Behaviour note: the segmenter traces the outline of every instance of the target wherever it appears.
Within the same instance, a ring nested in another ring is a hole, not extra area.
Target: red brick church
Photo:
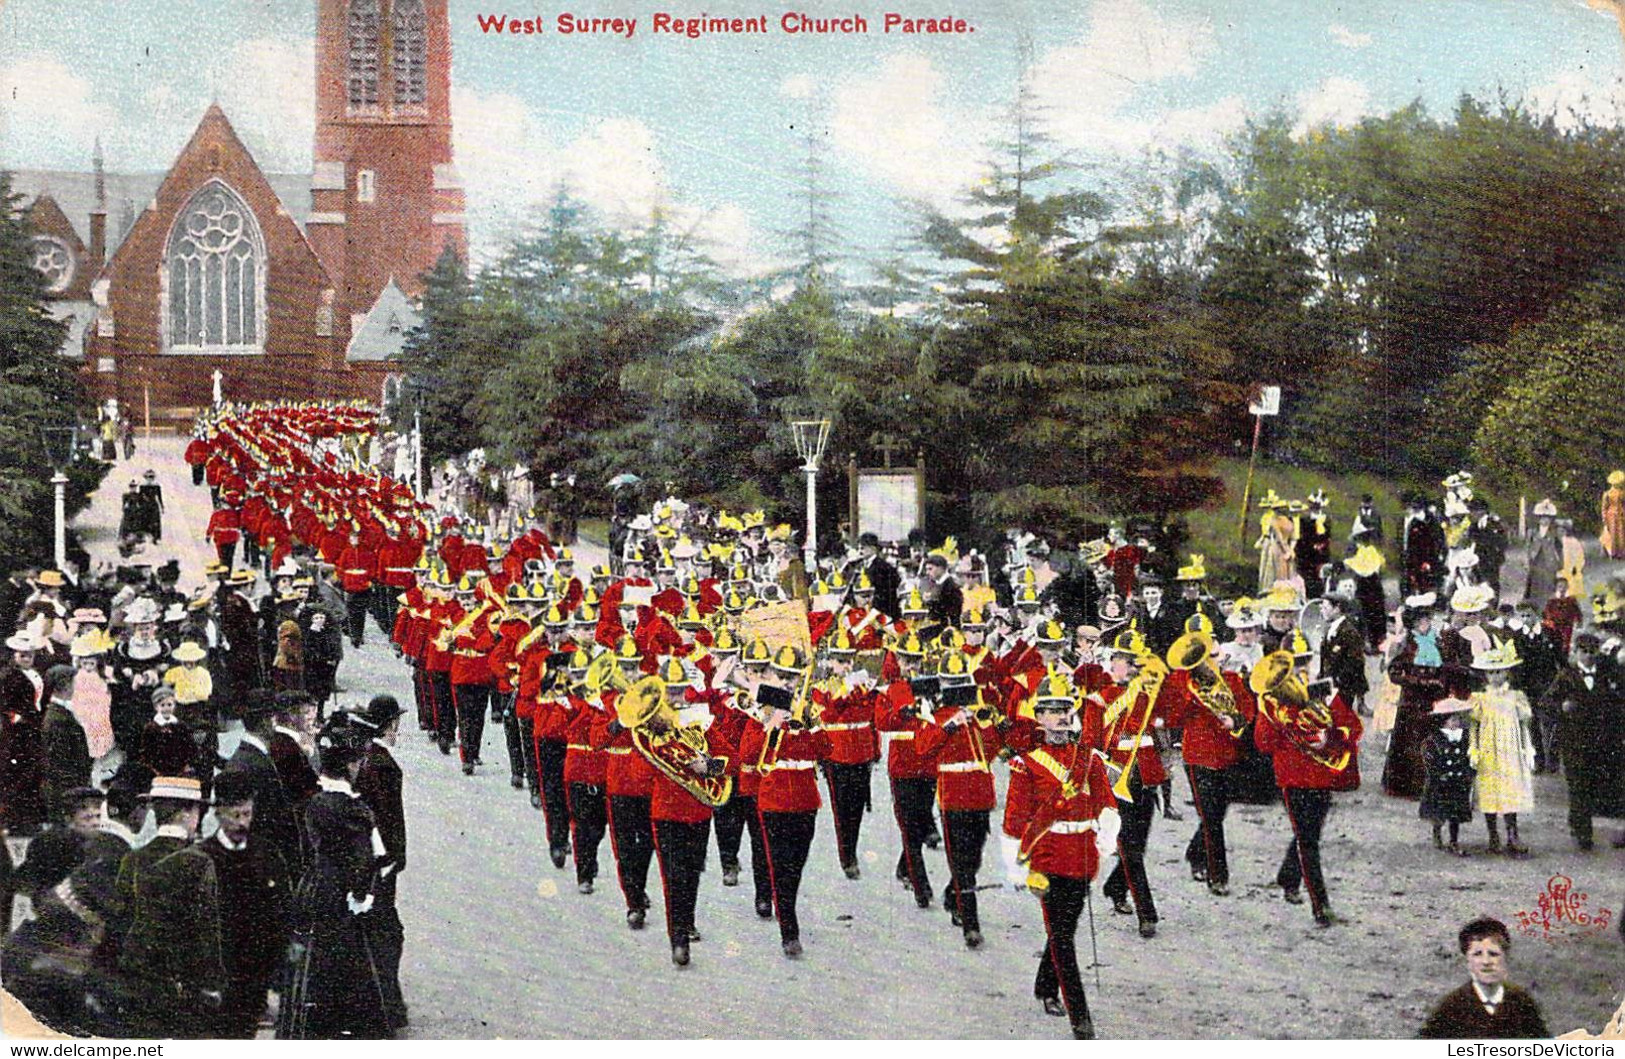
[[[17,171],[13,189],[24,195],[34,236],[34,264],[46,277],[55,314],[70,323],[63,354],[76,359],[96,400],[116,397],[139,418],[146,402],[155,421],[186,419],[212,401],[216,371],[226,400],[347,396],[379,400],[397,380],[394,359],[418,317],[414,302],[424,274],[447,247],[466,256],[464,193],[452,159],[448,0],[317,0],[315,171],[294,175],[264,174],[218,104],[210,106],[174,164],[163,174],[106,173],[99,149],[91,173]],[[119,213],[110,229],[109,206]]]

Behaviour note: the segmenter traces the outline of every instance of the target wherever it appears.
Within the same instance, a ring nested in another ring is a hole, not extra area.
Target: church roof
[[[40,170],[18,169],[11,171],[13,192],[22,195],[25,204],[31,204],[39,195],[48,194],[62,210],[83,242],[89,243],[89,216],[95,205],[95,174],[91,171]],[[110,259],[140,214],[153,200],[167,173],[155,171],[142,173],[105,173],[107,224],[107,253]],[[311,174],[268,174],[264,176],[277,195],[284,210],[302,230],[311,207]]]
[[[354,329],[346,354],[346,361],[383,361],[397,359],[403,350],[407,335],[422,324],[422,315],[407,297],[392,277],[383,289],[362,323]]]

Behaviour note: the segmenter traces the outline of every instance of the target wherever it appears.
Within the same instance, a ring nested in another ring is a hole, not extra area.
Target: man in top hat
[[[15,892],[28,895],[36,908],[44,896],[83,862],[91,839],[96,833],[101,820],[105,795],[94,787],[78,786],[63,792],[53,807],[57,813],[54,825],[29,842],[24,862],[16,869],[14,880]]]
[[[384,1005],[392,1030],[408,1025],[407,1008],[400,992],[399,971],[405,935],[396,906],[398,880],[407,863],[407,832],[402,793],[404,775],[391,750],[398,737],[400,718],[405,712],[392,695],[382,694],[374,696],[355,720],[373,733],[355,780],[355,790],[371,811],[384,846],[373,908],[364,915],[365,928],[378,964],[379,980],[384,992]]]
[[[1327,498],[1323,489],[1318,489],[1307,498],[1307,511],[1299,516],[1294,551],[1296,569],[1305,586],[1309,598],[1318,598],[1322,593],[1321,567],[1331,559],[1331,538],[1326,510]]]
[[[258,614],[249,594],[255,582],[255,574],[249,568],[231,572],[225,582],[226,589],[221,601],[220,634],[224,642],[222,676],[231,702],[242,702],[249,689],[265,686],[263,662],[257,633],[259,621]]]
[[[963,609],[963,592],[950,571],[947,557],[935,550],[925,558],[925,578],[935,586],[929,599],[927,617],[928,624],[938,627],[958,627]]]
[[[292,891],[287,882],[291,873],[276,850],[251,834],[256,802],[256,784],[245,770],[229,769],[219,775],[214,788],[214,811],[219,827],[212,838],[195,846],[213,862],[217,880],[223,961],[226,980],[222,1002],[212,1035],[232,1039],[251,1039],[266,1010],[268,992],[283,961],[287,947]]]
[[[1402,595],[1424,594],[1438,590],[1443,581],[1446,540],[1443,526],[1430,514],[1425,499],[1419,495],[1413,495],[1407,499],[1407,513],[1400,535],[1402,563],[1405,575],[1405,586]]]
[[[1319,675],[1329,679],[1345,701],[1359,712],[1363,712],[1364,698],[1369,689],[1365,660],[1366,641],[1356,614],[1357,604],[1352,595],[1345,591],[1334,591],[1325,601],[1330,608],[1330,620],[1321,641]]]
[[[1351,542],[1358,542],[1363,539],[1369,539],[1372,543],[1380,545],[1384,539],[1384,532],[1382,516],[1376,509],[1373,494],[1367,493],[1361,496],[1360,505],[1351,524],[1349,538]]]
[[[1485,498],[1474,496],[1468,503],[1470,522],[1467,533],[1467,539],[1478,559],[1477,573],[1499,596],[1501,585],[1501,573],[1509,545],[1509,533],[1504,521],[1490,510]]]
[[[862,570],[868,577],[873,588],[874,604],[888,619],[894,621],[899,618],[898,599],[901,586],[901,578],[896,567],[881,554],[880,540],[874,532],[865,532],[859,536],[859,548],[865,562]]]
[[[1593,816],[1625,817],[1625,725],[1622,721],[1622,702],[1625,698],[1625,681],[1615,660],[1602,655],[1600,639],[1594,632],[1584,631],[1574,637],[1571,656],[1543,696],[1542,705],[1556,720],[1556,740],[1569,793],[1568,824],[1578,849],[1588,851],[1594,847]]]
[[[227,982],[222,962],[218,879],[212,859],[191,844],[205,808],[201,784],[193,778],[158,777],[148,796],[157,820],[157,833],[148,844],[124,856],[117,884],[131,912],[131,925],[120,954],[120,966],[133,997],[125,1013],[128,1036],[195,1038],[211,1036]]]

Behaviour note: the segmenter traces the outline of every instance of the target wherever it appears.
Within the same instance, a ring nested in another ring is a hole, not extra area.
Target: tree
[[[20,197],[12,193],[10,174],[0,171],[0,405],[6,412],[0,419],[0,553],[18,564],[47,565],[53,560],[53,495],[42,430],[74,427],[86,407],[83,392],[72,366],[59,355],[66,325],[52,318],[45,304],[43,276],[32,267],[31,233],[19,209]],[[105,472],[107,465],[78,459],[69,468],[69,515],[81,508]]]

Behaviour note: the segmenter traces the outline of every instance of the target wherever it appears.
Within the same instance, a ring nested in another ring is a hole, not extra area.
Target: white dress
[[[1528,727],[1531,711],[1527,698],[1522,692],[1503,687],[1487,689],[1472,695],[1470,760],[1477,770],[1476,783],[1478,809],[1485,813],[1517,813],[1531,810],[1534,804],[1532,780],[1533,748],[1528,738]]]

